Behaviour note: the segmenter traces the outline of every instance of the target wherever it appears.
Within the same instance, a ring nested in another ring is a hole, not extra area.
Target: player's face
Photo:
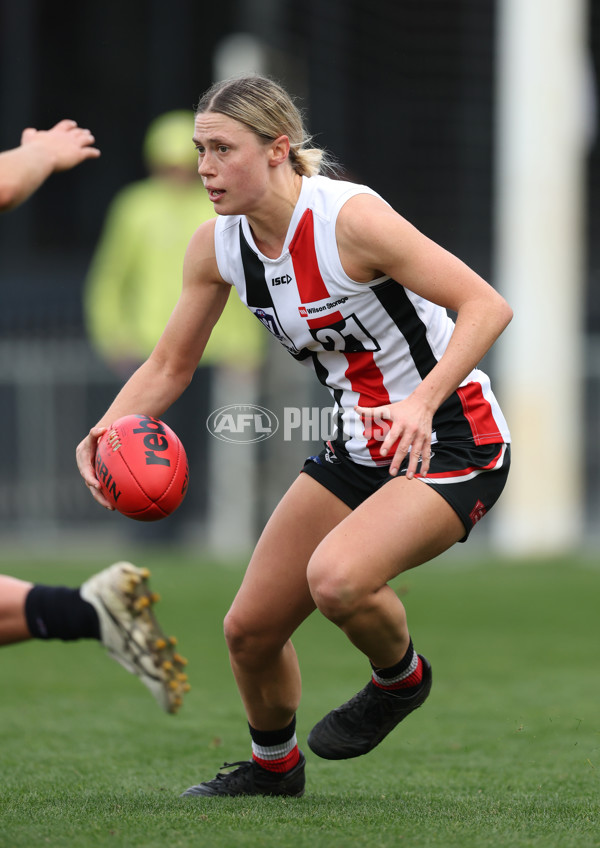
[[[199,157],[198,172],[219,215],[250,214],[265,196],[268,186],[268,146],[243,124],[222,114],[206,112],[196,116],[194,141]]]

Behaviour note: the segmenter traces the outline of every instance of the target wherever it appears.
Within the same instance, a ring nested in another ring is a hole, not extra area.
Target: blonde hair
[[[311,138],[306,132],[301,113],[286,90],[270,78],[258,75],[246,75],[218,82],[206,91],[196,107],[196,114],[211,112],[225,115],[243,124],[264,141],[272,141],[282,135],[286,135],[290,142],[289,160],[294,171],[300,175],[310,177],[319,173],[335,171],[335,165],[326,151],[311,145]]]

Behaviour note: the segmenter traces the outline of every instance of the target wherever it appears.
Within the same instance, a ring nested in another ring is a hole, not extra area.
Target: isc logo
[[[291,276],[286,274],[279,277],[272,278],[271,282],[273,286],[276,286],[285,284],[289,284],[292,280]]]

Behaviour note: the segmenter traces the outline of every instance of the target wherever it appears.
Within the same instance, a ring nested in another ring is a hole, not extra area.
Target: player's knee
[[[223,625],[225,640],[229,651],[231,655],[237,655],[244,652],[250,640],[249,630],[245,625],[243,619],[238,616],[231,609],[225,617]]]
[[[263,664],[267,656],[277,648],[277,639],[264,628],[264,623],[248,621],[244,616],[237,614],[234,610],[230,610],[227,614],[224,621],[224,636],[230,655],[238,664],[246,666]]]
[[[360,586],[352,579],[350,571],[339,564],[333,564],[325,557],[316,553],[310,561],[307,574],[311,593],[317,607],[322,614],[334,623],[341,624],[355,613],[359,608],[363,599],[363,593]]]

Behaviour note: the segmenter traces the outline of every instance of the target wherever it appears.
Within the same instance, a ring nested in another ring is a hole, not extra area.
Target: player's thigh
[[[334,527],[351,513],[351,509],[324,487],[306,474],[301,473],[276,507],[257,544],[240,588],[228,616],[245,630],[251,632],[269,630],[285,641],[302,621],[314,610],[315,605],[309,590],[306,574],[307,565],[315,549]]]
[[[447,501],[428,485],[417,479],[407,480],[404,476],[391,480],[364,501],[342,523],[332,530],[316,550],[309,567],[309,579],[314,592],[318,583],[323,588],[328,582],[330,591],[344,593],[349,596],[366,594],[375,591],[402,572],[433,559],[464,537],[465,529],[462,521]]]

